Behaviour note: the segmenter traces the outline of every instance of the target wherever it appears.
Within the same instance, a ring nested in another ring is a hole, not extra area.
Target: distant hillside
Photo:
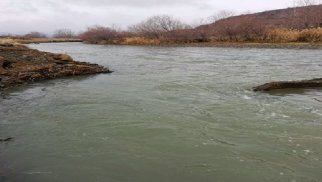
[[[229,36],[235,34],[239,34],[246,33],[255,35],[259,34],[263,34],[263,31],[270,29],[284,28],[293,29],[302,29],[311,28],[322,27],[322,5],[315,5],[311,6],[301,7],[282,9],[269,11],[252,14],[243,15],[235,16],[219,20],[214,23],[197,27],[196,30],[201,31],[208,35]]]

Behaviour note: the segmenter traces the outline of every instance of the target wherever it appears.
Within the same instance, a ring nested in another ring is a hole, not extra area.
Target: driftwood
[[[280,89],[286,89],[309,88],[318,88],[318,87],[322,88],[322,78],[317,78],[315,79],[310,80],[294,81],[280,81],[267,83],[263,85],[258,86],[253,88],[253,91],[268,91]]]

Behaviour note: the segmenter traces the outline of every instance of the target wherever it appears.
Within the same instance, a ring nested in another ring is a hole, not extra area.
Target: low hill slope
[[[322,27],[322,5],[315,5],[311,6],[301,7],[282,9],[262,12],[258,13],[250,14],[235,16],[219,20],[214,23],[200,26],[196,28],[197,31],[201,31],[208,35],[223,36],[230,36],[235,35],[250,34],[251,36],[262,35],[264,31],[266,31],[269,29],[279,29],[283,28],[292,29],[304,29],[311,28]]]

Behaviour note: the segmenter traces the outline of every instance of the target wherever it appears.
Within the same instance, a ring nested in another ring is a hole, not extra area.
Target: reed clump
[[[307,42],[311,43],[312,42],[316,43],[318,42],[322,42],[322,28],[320,27],[316,28],[311,28],[299,30],[295,29],[274,29],[268,32],[265,40],[269,42],[280,43],[299,42]]]
[[[320,26],[319,28],[305,29],[301,31],[300,32],[300,36],[298,41],[303,42],[322,42],[322,29]]]
[[[123,39],[122,44],[127,45],[158,45],[160,44],[160,40],[158,39],[149,38],[141,37],[127,37]]]

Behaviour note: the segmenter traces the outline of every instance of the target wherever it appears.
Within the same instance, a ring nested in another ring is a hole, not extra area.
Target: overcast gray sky
[[[230,10],[238,12],[242,12],[249,11],[253,12],[281,8],[285,8],[291,5],[290,0],[0,0],[0,33],[9,33],[20,34],[32,31],[38,31],[51,34],[55,29],[64,28],[69,28],[76,32],[83,30],[88,26],[97,25],[109,26],[114,24],[124,28],[128,26],[139,22],[150,16],[160,14],[167,14],[172,15],[188,23],[196,23],[202,18],[208,17],[221,10]]]

